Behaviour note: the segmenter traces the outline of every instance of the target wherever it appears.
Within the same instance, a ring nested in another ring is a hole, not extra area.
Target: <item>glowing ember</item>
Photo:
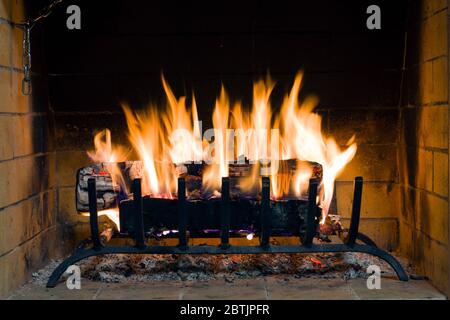
[[[158,198],[173,198],[177,191],[177,178],[183,171],[183,163],[207,163],[202,176],[203,187],[212,195],[220,197],[221,178],[229,176],[229,163],[240,163],[247,158],[252,165],[250,175],[241,179],[240,186],[243,191],[260,190],[261,176],[271,176],[271,199],[280,199],[288,195],[300,196],[308,187],[308,181],[313,174],[311,167],[303,165],[302,162],[315,162],[322,166],[322,180],[317,201],[322,209],[322,223],[324,222],[331,203],[335,179],[342,170],[354,157],[357,147],[352,138],[343,152],[332,137],[325,137],[321,131],[321,117],[313,111],[319,100],[310,96],[300,102],[299,97],[303,74],[298,72],[289,95],[285,96],[277,113],[273,113],[270,100],[274,84],[269,77],[254,84],[252,105],[249,109],[231,101],[223,87],[216,102],[212,116],[214,128],[205,130],[202,137],[202,126],[198,120],[196,103],[193,96],[191,106],[187,106],[185,97],[176,98],[163,77],[162,81],[168,102],[165,109],[151,105],[144,111],[133,111],[127,106],[123,107],[128,127],[128,137],[133,148],[143,162],[143,194]],[[88,153],[93,161],[112,162],[125,160],[124,148],[112,147],[109,131],[103,131],[94,138],[95,151]],[[127,189],[119,172],[113,163],[109,169],[114,181],[123,189]],[[299,160],[293,173],[287,167],[283,160]],[[250,233],[246,238],[254,236]]]

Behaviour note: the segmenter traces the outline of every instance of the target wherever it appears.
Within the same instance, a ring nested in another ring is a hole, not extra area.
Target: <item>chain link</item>
[[[31,31],[35,24],[40,20],[49,16],[52,12],[56,5],[57,5],[65,0],[56,0],[49,5],[50,6],[45,7],[39,11],[38,16],[32,19],[19,23],[13,25],[23,30],[23,37],[22,46],[23,48],[22,61],[24,73],[24,77],[22,80],[22,95],[31,95],[32,89],[31,80]]]
[[[31,89],[32,91],[31,84],[31,45],[30,36],[31,28],[27,28],[24,30],[23,45],[23,51],[22,60],[24,72],[24,77],[22,80],[22,94],[25,95],[31,95]]]

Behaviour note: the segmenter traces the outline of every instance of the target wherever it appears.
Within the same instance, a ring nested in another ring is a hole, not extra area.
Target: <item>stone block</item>
[[[91,162],[85,151],[56,151],[57,171],[57,180],[58,186],[62,187],[71,186],[75,186],[76,182],[76,176],[77,170],[81,168],[90,164]]]
[[[431,102],[447,102],[448,98],[448,90],[449,86],[448,73],[449,72],[448,65],[448,56],[444,56],[439,58],[432,61],[432,85],[431,98]]]
[[[14,155],[14,142],[13,125],[12,121],[13,117],[7,116],[0,116],[0,138],[1,136],[0,143],[0,160],[11,159]]]
[[[360,221],[359,231],[370,237],[377,245],[377,246],[386,250],[391,251],[397,249],[399,241],[399,235],[398,218],[383,218],[375,219],[365,218],[361,218]],[[350,219],[346,218],[341,220],[345,227],[349,227]]]
[[[423,21],[422,26],[422,30],[420,42],[421,46],[422,57],[421,61],[427,61],[431,59],[446,55],[448,53],[447,36],[447,11],[443,11],[431,16]]]
[[[419,146],[423,147],[427,147],[447,149],[448,147],[448,106],[430,106],[428,107],[419,108],[418,127],[417,129],[418,131]]]
[[[394,184],[384,183],[367,183],[363,185],[363,191],[361,207],[361,218],[388,218],[397,217],[400,211],[399,201],[400,197],[400,191],[398,186]],[[353,183],[345,182],[336,182],[336,191],[337,213],[345,218],[349,218],[351,215],[353,199]]]
[[[0,18],[7,19],[5,20],[10,20],[11,18],[12,5],[12,1],[10,0],[4,0],[0,1]]]
[[[434,190],[433,189],[433,152],[423,149],[418,149],[417,158],[417,171],[415,177],[415,181],[416,187],[430,191]]]
[[[11,91],[12,79],[12,75],[10,71],[9,70],[1,69],[0,67],[0,112],[13,112],[12,102]]]
[[[448,190],[449,176],[448,178],[449,170],[449,162],[448,153],[434,152],[433,157],[434,155],[433,176],[433,191],[441,196],[448,197]]]
[[[416,228],[433,239],[438,241],[444,244],[448,244],[448,225],[449,221],[448,206],[448,200],[428,192],[424,191],[420,191],[417,199],[416,216]]]
[[[11,45],[10,47],[11,39],[12,29],[10,25],[4,22],[0,22],[0,65],[9,67],[11,63]]]
[[[360,145],[357,150],[355,156],[350,163],[346,166],[338,177],[338,181],[353,181],[356,176],[362,176],[367,181],[384,181],[388,182],[397,180],[398,171],[397,166],[397,149],[395,145],[390,146],[382,145],[384,146],[376,145]]]

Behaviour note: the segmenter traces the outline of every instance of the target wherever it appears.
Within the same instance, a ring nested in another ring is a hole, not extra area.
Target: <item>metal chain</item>
[[[22,60],[24,72],[24,77],[22,80],[22,94],[25,95],[31,95],[32,88],[31,87],[31,48],[30,33],[31,29],[32,28],[28,27],[24,29],[23,46],[23,51]]]
[[[40,10],[38,16],[32,19],[19,23],[13,25],[23,30],[24,31],[22,44],[23,48],[22,60],[24,73],[24,77],[22,81],[22,95],[31,95],[32,90],[31,81],[31,30],[38,21],[49,16],[52,12],[56,5],[64,1],[65,0],[56,0],[48,6]]]

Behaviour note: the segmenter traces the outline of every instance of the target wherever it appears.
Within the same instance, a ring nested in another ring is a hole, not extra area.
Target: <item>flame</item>
[[[113,208],[111,209],[107,209],[98,211],[98,216],[102,216],[105,215],[113,222],[117,229],[118,230],[120,231],[120,223],[119,212],[118,208]],[[86,216],[90,216],[90,213],[88,212],[81,212],[81,215]]]
[[[194,97],[191,109],[187,109],[185,96],[177,99],[163,77],[162,82],[169,103],[165,111],[161,111],[155,106],[151,105],[147,110],[133,112],[129,106],[123,106],[129,131],[128,135],[131,143],[144,163],[143,188],[143,193],[159,198],[173,198],[173,194],[177,191],[177,179],[179,172],[175,164],[182,164],[189,161],[201,161],[203,155],[200,123],[198,119],[196,106]]]
[[[108,128],[97,133],[94,138],[94,142],[95,150],[91,151],[87,151],[89,158],[94,162],[100,162],[104,164],[104,168],[110,173],[112,180],[114,190],[119,190],[120,187],[125,193],[127,189],[126,186],[125,181],[117,164],[118,162],[126,160],[128,154],[122,146],[113,146],[111,139],[111,133]],[[118,209],[109,209],[97,212],[99,216],[106,215],[115,225],[118,230],[120,230],[119,212]],[[89,216],[89,213],[83,214]]]
[[[353,142],[342,152],[335,140],[331,137],[326,138],[322,133],[321,128],[321,116],[312,112],[318,102],[316,98],[312,97],[308,97],[300,104],[298,100],[298,96],[301,85],[303,73],[298,73],[295,79],[294,84],[289,95],[284,98],[280,114],[280,123],[284,134],[282,138],[283,152],[283,157],[288,159],[293,158],[318,163],[322,166],[323,174],[321,186],[322,190],[319,199],[320,206],[323,213],[321,223],[324,223],[327,214],[331,203],[334,189],[334,181],[343,168],[353,159],[357,148],[356,143]],[[304,173],[299,169],[297,175],[302,175],[304,178]],[[296,181],[301,183],[303,179],[297,176]],[[353,141],[354,137],[350,140]]]
[[[128,153],[123,147],[118,145],[113,147],[111,139],[111,133],[109,129],[105,129],[97,133],[94,138],[95,151],[87,151],[87,154],[93,162],[99,162],[104,163],[106,169],[111,175],[114,184],[119,186],[125,188],[124,180],[120,170],[117,165],[118,162],[124,161],[128,158]]]
[[[332,137],[326,137],[321,131],[321,117],[313,111],[319,101],[314,97],[308,97],[300,101],[299,96],[303,75],[300,71],[296,76],[290,92],[284,98],[278,112],[273,113],[270,99],[275,84],[269,77],[255,82],[253,90],[253,101],[249,112],[238,102],[232,104],[223,86],[216,101],[212,116],[213,128],[205,131],[202,138],[202,128],[198,118],[195,96],[189,108],[185,97],[176,98],[170,87],[162,76],[162,84],[168,100],[165,110],[151,104],[146,110],[134,111],[128,106],[123,106],[128,128],[128,136],[131,144],[144,164],[143,185],[143,193],[153,197],[172,198],[176,191],[179,166],[191,161],[198,162],[204,161],[208,164],[202,175],[203,188],[215,196],[220,195],[221,178],[229,176],[229,164],[237,159],[237,163],[242,163],[245,158],[251,163],[251,173],[239,182],[240,188],[244,191],[260,190],[261,175],[271,177],[271,197],[276,200],[292,194],[299,196],[307,189],[312,170],[305,162],[319,163],[322,167],[323,175],[317,201],[322,209],[322,223],[324,222],[330,206],[334,189],[334,182],[338,175],[355,155],[357,147],[352,138],[343,152]],[[95,161],[118,161],[115,150],[111,148],[109,131],[106,133],[106,146],[95,139],[96,152],[89,155]],[[293,161],[294,167],[280,159]]]

